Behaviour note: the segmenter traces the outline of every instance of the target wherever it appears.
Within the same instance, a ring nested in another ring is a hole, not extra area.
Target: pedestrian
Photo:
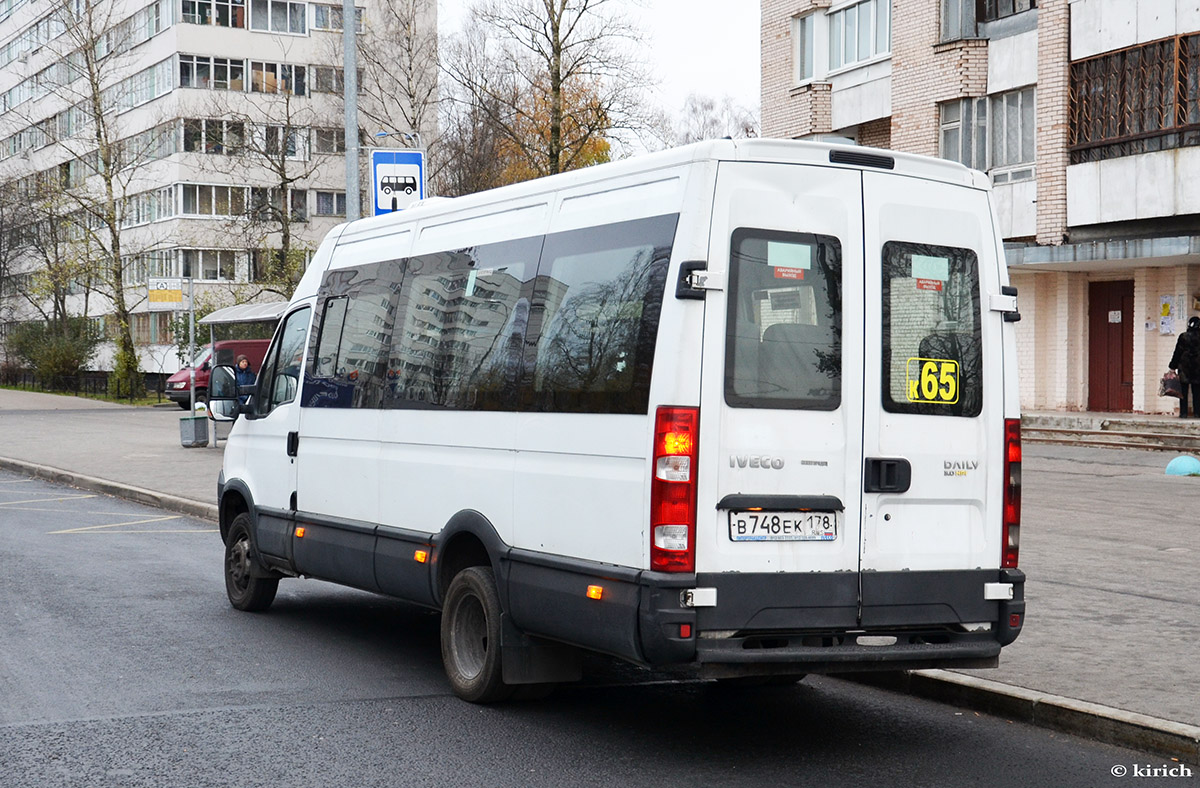
[[[1192,316],[1188,321],[1186,330],[1178,337],[1175,349],[1168,368],[1177,371],[1182,387],[1182,395],[1180,399],[1180,418],[1189,418],[1189,392],[1192,399],[1192,417],[1200,416],[1200,317]]]
[[[252,370],[248,358],[244,355],[238,355],[236,359],[236,384],[239,390],[244,386],[253,386],[256,380],[256,373]],[[244,404],[249,400],[249,395],[243,395],[239,397],[239,402]]]

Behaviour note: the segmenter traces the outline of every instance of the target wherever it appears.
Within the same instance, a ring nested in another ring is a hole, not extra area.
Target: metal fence
[[[1155,151],[1200,145],[1200,34],[1192,33],[1139,45],[1074,62],[1070,64],[1069,145],[1072,163],[1089,162]]]
[[[110,372],[84,372],[77,375],[46,379],[39,376],[32,370],[7,370],[2,383],[24,390],[69,394],[110,399],[115,399],[115,380]],[[144,390],[131,392],[126,398],[132,401],[146,396],[156,396],[160,403],[164,400],[165,386],[168,375],[164,373],[142,373],[144,384]]]

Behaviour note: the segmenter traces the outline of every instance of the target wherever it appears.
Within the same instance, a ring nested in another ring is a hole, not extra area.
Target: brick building
[[[951,158],[990,174],[1012,282],[1019,288],[1023,320],[1017,325],[1022,405],[1026,409],[1174,412],[1178,401],[1157,396],[1158,382],[1187,318],[1200,313],[1200,0],[762,0],[762,126],[764,136],[795,138],[842,137],[860,144]]]

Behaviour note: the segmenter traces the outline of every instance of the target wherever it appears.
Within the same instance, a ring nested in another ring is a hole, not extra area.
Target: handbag
[[[1159,397],[1169,397],[1182,398],[1183,394],[1183,387],[1177,373],[1173,370],[1168,370],[1162,377],[1159,387]]]

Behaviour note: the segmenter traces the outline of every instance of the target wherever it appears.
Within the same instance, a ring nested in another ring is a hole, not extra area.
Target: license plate
[[[729,512],[729,536],[732,541],[832,541],[837,538],[838,512]]]

